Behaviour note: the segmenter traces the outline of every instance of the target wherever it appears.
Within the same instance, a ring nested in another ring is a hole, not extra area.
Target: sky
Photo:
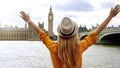
[[[52,10],[54,15],[54,26],[53,24],[54,33],[57,34],[57,33],[56,29],[59,24],[61,21],[63,17],[68,17],[70,18],[78,24],[78,26],[86,26],[89,30],[92,26],[96,26],[96,24],[98,24],[102,23],[109,13],[110,9],[116,5],[116,4],[120,4],[120,0],[0,0],[0,21],[1,27],[8,26],[18,26],[19,28],[23,28],[25,24],[25,22],[21,19],[19,15],[20,15],[19,11],[24,11],[30,15],[32,21],[34,21],[34,22],[37,26],[39,21],[40,23],[44,22],[44,27],[47,31],[48,29],[48,15],[50,6],[52,6]],[[120,12],[115,18],[111,20],[111,22],[107,25],[109,26],[113,25],[115,26],[119,26],[120,24]]]

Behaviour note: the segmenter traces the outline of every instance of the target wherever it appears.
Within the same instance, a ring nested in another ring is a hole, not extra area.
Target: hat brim
[[[74,22],[73,21],[74,28],[74,32],[70,35],[64,35],[62,34],[60,28],[61,30],[61,24],[59,24],[57,29],[58,35],[59,35],[66,38],[70,37],[74,35],[78,32],[78,25]]]

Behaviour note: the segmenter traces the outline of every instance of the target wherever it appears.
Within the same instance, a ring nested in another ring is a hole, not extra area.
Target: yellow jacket
[[[62,68],[62,63],[59,57],[58,56],[57,43],[57,42],[51,40],[47,34],[43,31],[40,31],[39,33],[39,37],[41,41],[45,44],[48,49],[50,53],[53,65],[54,68]],[[79,51],[80,55],[79,53],[80,57],[81,58],[79,58],[76,66],[74,67],[77,68],[82,68],[82,55],[85,50],[90,46],[96,42],[97,38],[97,36],[95,32],[91,32],[88,36],[83,39],[84,40],[79,41],[79,47],[80,51],[79,49],[80,53]]]

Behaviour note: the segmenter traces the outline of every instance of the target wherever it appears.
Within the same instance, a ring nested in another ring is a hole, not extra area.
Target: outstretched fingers
[[[116,12],[120,12],[120,5],[118,3],[114,8],[114,9]]]
[[[23,11],[20,11],[21,16],[24,17],[28,15]]]
[[[25,13],[22,11],[20,11],[20,15],[19,15],[22,19]]]
[[[118,7],[119,10],[118,10],[120,13],[120,6],[119,4]]]
[[[28,13],[27,15],[24,11],[20,11],[20,15],[19,15],[24,21],[29,22],[30,21],[30,17]]]

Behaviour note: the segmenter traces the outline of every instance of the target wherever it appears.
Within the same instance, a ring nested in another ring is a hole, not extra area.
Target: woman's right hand
[[[27,14],[23,11],[20,11],[20,15],[21,13],[20,17],[26,22],[34,29],[35,29],[35,30],[38,34],[41,30],[41,28],[34,24],[35,23],[31,21],[30,18],[29,14]]]
[[[20,14],[20,16],[24,21],[29,23],[31,21],[30,18],[29,14],[27,14],[23,11],[20,11],[21,16]]]

